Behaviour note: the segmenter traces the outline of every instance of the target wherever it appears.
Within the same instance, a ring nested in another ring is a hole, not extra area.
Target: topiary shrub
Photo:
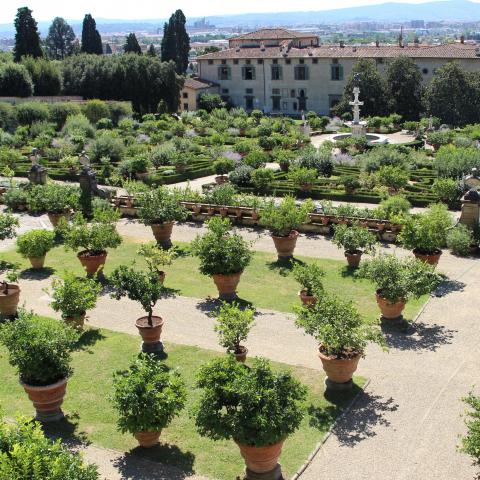
[[[459,256],[468,256],[471,252],[471,247],[474,243],[474,239],[472,231],[466,226],[462,224],[458,224],[455,228],[451,229],[447,234],[446,242],[448,247],[452,254]]]
[[[449,178],[440,178],[434,180],[431,190],[438,200],[444,203],[449,204],[459,199],[462,192],[458,182],[453,179]]]
[[[54,246],[55,242],[55,234],[53,231],[42,229],[38,229],[34,230],[31,230],[21,235],[17,239],[16,246],[17,252],[25,258],[37,258],[45,256]]]
[[[298,167],[290,168],[290,169],[287,175],[288,180],[292,182],[295,187],[299,188],[312,186],[315,182],[317,178],[317,170],[313,169]]]
[[[268,168],[257,168],[251,172],[251,182],[257,191],[266,191],[270,190],[275,180],[275,175],[273,170]]]
[[[66,120],[65,124],[63,128],[63,133],[71,137],[76,136],[81,136],[85,138],[93,138],[95,134],[95,129],[86,117],[82,114],[76,114],[74,115],[69,115]]]
[[[2,92],[2,96],[25,97],[30,97],[33,93],[33,84],[32,79],[27,69],[23,65],[11,62],[2,62],[0,65],[0,91]]]
[[[238,165],[229,175],[229,179],[232,184],[239,186],[248,186],[251,182],[251,176],[254,169],[247,165]]]
[[[142,194],[138,199],[138,217],[147,226],[169,222],[187,220],[188,212],[179,202],[175,194],[165,187],[158,187],[160,188],[150,190]]]
[[[122,140],[111,132],[107,131],[103,131],[91,144],[89,149],[89,153],[93,161],[100,161],[101,157],[106,157],[113,161],[120,161],[123,157],[125,152],[125,148]]]
[[[95,125],[100,119],[105,118],[110,118],[110,113],[109,108],[107,103],[101,100],[94,99],[92,100],[88,100],[86,104],[82,106],[83,113],[88,119],[91,123]]]

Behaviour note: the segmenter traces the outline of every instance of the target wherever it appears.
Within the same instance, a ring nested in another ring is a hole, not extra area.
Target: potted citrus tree
[[[384,346],[384,340],[377,323],[369,321],[362,317],[351,302],[344,301],[333,295],[322,295],[314,305],[298,307],[296,311],[297,315],[296,326],[303,329],[306,334],[313,336],[319,345],[319,356],[322,362],[323,368],[327,376],[326,386],[330,388],[337,389],[349,388],[353,385],[352,378],[353,374],[357,368],[359,360],[365,353],[365,348],[369,342],[374,342]]]
[[[303,305],[310,305],[316,303],[318,296],[324,291],[322,279],[326,273],[316,264],[307,264],[295,263],[292,270],[292,274],[295,280],[300,284],[301,288],[298,295]]]
[[[54,183],[48,183],[47,185],[35,187],[41,189],[41,204],[43,208],[47,213],[49,219],[53,226],[56,227],[61,218],[66,218],[71,211],[79,208],[80,193],[78,188]]]
[[[18,219],[14,216],[9,213],[0,213],[0,241],[2,240],[14,238],[16,234],[16,229],[19,225]]]
[[[132,433],[142,447],[151,447],[157,444],[162,430],[168,426],[176,415],[184,408],[187,396],[186,386],[179,373],[175,370],[169,370],[167,366],[156,359],[153,355],[141,354],[130,366],[127,371],[120,371],[115,373],[113,382],[114,390],[112,397],[113,404],[119,415],[117,422],[118,429],[123,433]]]
[[[64,239],[65,248],[76,251],[81,249],[77,256],[88,275],[92,276],[102,269],[106,261],[108,248],[117,248],[123,240],[117,231],[115,222],[119,219],[119,215],[117,211],[112,209],[95,209],[94,212],[92,222],[88,223],[84,216],[79,211],[75,214],[71,223],[67,223],[63,220],[59,225],[59,229]]]
[[[225,157],[219,157],[213,164],[214,171],[217,175],[215,178],[216,183],[220,185],[229,180],[227,174],[232,171],[235,167],[235,163],[232,159]]]
[[[358,267],[363,253],[369,253],[373,251],[377,242],[376,236],[366,228],[355,224],[348,226],[344,224],[338,224],[334,226],[333,243],[339,247],[344,249],[345,256],[350,267],[354,268]]]
[[[216,359],[201,368],[198,375],[197,385],[202,391],[200,399],[195,409],[195,424],[200,435],[216,440],[233,439],[238,446],[246,464],[247,474],[265,474],[270,471],[273,478],[282,478],[278,461],[284,442],[288,436],[297,430],[304,415],[304,402],[306,398],[306,388],[287,372],[274,372],[266,359],[255,358],[250,366],[236,361],[232,355],[221,359]]]
[[[188,212],[180,203],[176,195],[163,186],[158,188],[150,190],[141,196],[138,202],[138,217],[146,226],[150,226],[158,244],[165,248],[171,247],[171,238],[174,222],[187,220]]]
[[[51,296],[52,300],[50,304],[53,309],[57,312],[61,312],[62,319],[71,326],[80,330],[84,328],[84,323],[87,310],[91,310],[95,307],[98,296],[101,290],[101,285],[93,279],[89,278],[80,278],[76,276],[71,272],[67,272],[62,279],[57,278],[52,281],[51,292],[47,291]]]
[[[265,205],[259,222],[270,231],[278,254],[278,259],[288,259],[293,257],[293,254],[299,234],[297,230],[301,224],[310,222],[309,214],[314,208],[313,202],[309,200],[304,201],[301,205],[297,206],[294,198],[286,195],[278,205],[273,201]]]
[[[35,230],[31,230],[18,237],[16,243],[16,250],[23,258],[28,258],[31,264],[33,269],[39,269],[43,268],[46,254],[54,247],[55,239],[55,233],[52,231],[44,229],[37,229]]]
[[[238,234],[234,233],[230,233],[231,225],[230,220],[217,217],[212,217],[207,224],[208,232],[202,236],[198,236],[191,244],[191,252],[200,259],[200,272],[204,275],[211,276],[218,290],[220,299],[225,300],[233,300],[236,296],[236,289],[240,280],[241,275],[250,262],[252,257],[252,253],[250,249],[250,244],[246,241]]]
[[[400,259],[394,255],[380,255],[372,259],[363,262],[356,274],[360,278],[366,278],[372,281],[376,286],[376,299],[384,319],[393,320],[401,318],[406,302],[411,298],[417,298],[432,291],[442,281],[442,277],[435,271],[433,266],[412,258]]]
[[[318,174],[317,170],[303,167],[295,167],[290,169],[287,175],[288,180],[290,180],[295,187],[305,192],[307,192],[311,190],[317,178]]]
[[[214,328],[217,333],[219,338],[219,342],[222,347],[226,348],[228,353],[232,353],[238,361],[245,362],[248,350],[245,346],[241,345],[241,342],[246,340],[251,329],[254,325],[254,319],[255,309],[246,307],[248,308],[241,309],[238,304],[234,302],[233,304],[223,303],[221,307],[216,311],[216,318],[217,322]]]
[[[153,310],[159,299],[166,296],[167,291],[163,286],[158,274],[155,270],[151,269],[144,271],[122,265],[114,270],[110,277],[110,282],[114,289],[110,297],[118,300],[123,297],[128,297],[129,299],[140,303],[147,315],[141,317],[136,320],[136,326],[143,340],[142,347],[142,351],[149,353],[163,351],[163,346],[160,340],[161,333],[164,321],[160,316],[153,315]]]
[[[407,216],[403,218],[402,227],[397,239],[405,248],[412,249],[415,257],[432,265],[437,265],[442,253],[441,248],[445,246],[448,231],[453,225],[453,219],[449,213],[446,205],[442,204],[431,205],[425,213]]]
[[[161,268],[167,265],[171,265],[177,254],[174,249],[166,250],[158,247],[157,243],[153,242],[151,243],[143,244],[140,248],[137,253],[144,258],[148,268],[151,270],[156,270],[162,284],[163,283],[167,273]]]
[[[71,351],[78,340],[79,336],[77,332],[65,324],[52,319],[36,316],[33,312],[21,311],[17,320],[3,324],[0,329],[0,341],[8,351],[10,364],[17,369],[22,386],[32,401],[36,410],[36,419],[43,422],[55,421],[64,417],[61,407],[66,390],[68,378],[72,374],[71,361]]]

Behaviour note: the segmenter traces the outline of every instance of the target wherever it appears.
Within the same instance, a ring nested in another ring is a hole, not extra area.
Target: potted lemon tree
[[[44,229],[37,229],[35,230],[30,230],[17,238],[16,246],[17,252],[25,258],[28,258],[31,264],[33,269],[39,269],[43,268],[46,254],[54,247],[55,239],[55,233],[52,231]]]
[[[295,263],[292,270],[292,274],[294,278],[300,285],[301,289],[298,295],[303,305],[310,305],[316,303],[318,296],[322,294],[324,289],[322,279],[326,273],[316,264],[307,264]]]
[[[143,244],[139,249],[137,253],[143,257],[149,269],[157,271],[160,281],[163,283],[166,277],[166,273],[162,267],[172,264],[173,260],[177,257],[177,252],[173,249],[165,250],[159,247],[157,243],[153,242],[151,243]]]
[[[374,251],[377,240],[374,234],[370,232],[367,228],[354,224],[350,226],[343,224],[338,224],[334,226],[333,243],[339,247],[344,249],[344,253],[348,263],[349,267],[357,268],[360,262],[362,254]]]

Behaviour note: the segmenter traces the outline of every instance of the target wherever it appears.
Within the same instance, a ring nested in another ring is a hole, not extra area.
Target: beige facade
[[[179,111],[196,111],[198,108],[198,99],[202,93],[220,93],[218,85],[213,82],[209,82],[196,78],[192,78],[188,77],[185,81],[184,85],[180,93]]]

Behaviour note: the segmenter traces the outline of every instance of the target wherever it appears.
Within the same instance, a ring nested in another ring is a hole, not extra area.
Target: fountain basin
[[[390,143],[387,137],[383,135],[377,134],[373,134],[367,133],[365,136],[368,142],[368,145],[384,145]],[[342,133],[340,134],[336,134],[331,137],[331,140],[335,142],[336,141],[341,140],[352,137],[352,133]]]

